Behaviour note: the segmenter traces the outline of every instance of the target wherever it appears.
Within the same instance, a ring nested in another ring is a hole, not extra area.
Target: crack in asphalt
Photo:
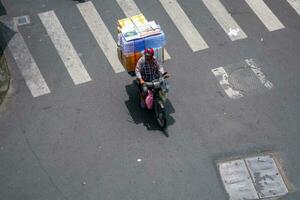
[[[57,191],[62,195],[63,199],[68,200],[68,198],[64,195],[62,191],[57,185],[54,181],[50,174],[48,172],[43,165],[39,157],[38,156],[30,143],[29,139],[26,134],[26,132],[22,127],[22,133],[25,139],[26,143],[27,146],[37,161],[39,165],[39,166],[41,169],[46,175],[50,182]]]

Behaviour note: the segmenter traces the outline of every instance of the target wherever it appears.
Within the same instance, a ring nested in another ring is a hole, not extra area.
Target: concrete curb
[[[4,52],[1,56],[0,54],[0,105],[1,105],[9,89],[10,83],[10,71],[9,71],[7,63],[5,57]]]

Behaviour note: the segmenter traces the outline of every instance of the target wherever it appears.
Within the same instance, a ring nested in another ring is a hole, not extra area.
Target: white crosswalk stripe
[[[16,32],[14,36],[10,41],[8,45],[8,47],[13,56],[20,71],[33,97],[36,97],[44,95],[50,93],[50,90],[47,85],[38,67],[27,46],[22,36],[18,31],[17,27],[16,26],[11,24],[10,27]]]
[[[91,79],[89,75],[81,61],[72,44],[65,32],[57,17],[54,12],[55,11],[47,11],[49,12],[40,13],[39,16],[47,32],[58,52],[63,62],[73,81],[75,85],[91,81]]]
[[[245,0],[250,7],[255,13],[261,21],[266,27],[269,31],[273,31],[285,28],[283,24],[280,21],[274,14],[270,9],[264,2],[263,0]]]
[[[290,5],[294,8],[296,12],[300,15],[300,0],[287,0]]]
[[[178,29],[189,45],[191,49],[195,52],[196,51],[203,50],[208,48],[207,44],[199,33],[194,26],[185,13],[176,0],[160,0],[161,3],[165,10],[168,14],[172,20],[175,25],[176,25]]]
[[[233,18],[228,12],[219,0],[203,0],[204,3],[208,9],[220,25],[223,29],[228,35],[232,41],[243,39],[247,38],[247,36],[239,26]]]
[[[140,10],[133,0],[117,0],[117,2],[122,10],[123,10],[124,14],[128,17],[129,17],[140,14],[141,12]],[[167,60],[171,59],[170,55],[169,54],[165,48],[164,50],[165,60]]]
[[[103,52],[107,58],[111,65],[113,69],[116,73],[123,72],[124,70],[123,66],[122,65],[118,59],[117,52],[117,45],[105,24],[91,1],[83,3],[77,4],[77,6],[80,12],[92,33],[98,43],[98,45],[102,48]]]
[[[129,17],[140,14],[141,12],[137,5],[135,4],[134,0],[116,0],[120,7],[123,11],[126,16]]]

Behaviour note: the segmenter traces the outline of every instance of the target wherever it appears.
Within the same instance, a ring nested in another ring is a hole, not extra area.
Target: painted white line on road
[[[246,59],[245,61],[247,64],[251,69],[260,81],[266,88],[271,89],[273,88],[273,84],[268,80],[267,79],[263,72],[262,72],[260,67],[258,67],[256,63],[252,60],[254,59]]]
[[[299,15],[300,15],[300,0],[287,0],[290,5],[294,8]]]
[[[214,17],[219,24],[220,24],[223,29],[228,35],[232,41],[243,39],[247,38],[247,36],[240,27],[234,19],[225,8],[219,0],[203,0],[203,2]]]
[[[91,81],[91,79],[74,48],[63,28],[56,15],[53,11],[47,11],[49,12],[40,13],[39,16],[51,40],[58,52],[75,85]]]
[[[212,72],[219,81],[219,82],[221,86],[224,90],[227,95],[231,98],[234,99],[238,99],[242,97],[243,97],[243,93],[242,95],[239,91],[233,89],[228,80],[228,75],[223,67],[219,67],[211,70]]]
[[[263,0],[245,0],[250,7],[269,31],[274,31],[276,30],[285,28],[283,24],[280,21],[274,14],[270,9],[264,2]]]
[[[140,10],[133,0],[116,0],[120,7],[123,11],[126,16],[129,17],[140,14],[141,12]],[[164,50],[164,54],[165,60],[167,60],[171,59],[171,58],[169,54],[165,48]]]
[[[88,2],[77,4],[77,6],[80,12],[92,33],[96,40],[98,44],[107,58],[113,69],[115,73],[123,72],[125,70],[124,69],[118,58],[117,51],[117,45],[105,24],[91,1],[88,1]]]
[[[160,0],[161,3],[164,8],[172,20],[175,25],[176,25],[178,29],[189,45],[193,52],[209,48],[207,44],[194,26],[185,13],[176,0]]]
[[[17,28],[16,25],[12,25],[12,29],[16,31],[15,35],[13,37],[8,44],[8,47],[13,56],[20,71],[25,80],[26,83],[33,97],[36,97],[44,95],[50,93],[50,90],[47,85],[38,67],[27,46],[23,38],[20,33],[19,33]]]
[[[120,7],[123,11],[126,16],[129,17],[140,14],[141,12],[137,5],[135,4],[134,0],[116,0]]]

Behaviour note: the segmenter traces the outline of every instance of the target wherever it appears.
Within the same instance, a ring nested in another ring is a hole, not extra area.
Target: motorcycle
[[[169,78],[169,73],[168,75],[166,71],[161,77],[150,82],[145,82],[142,88],[138,80],[134,80],[134,84],[137,86],[139,97],[142,93],[147,95],[145,102],[146,102],[146,108],[149,110],[153,110],[154,112],[154,116],[158,125],[160,129],[165,130],[167,126],[167,123],[165,109],[166,94],[168,93],[169,89],[169,85],[167,81],[167,78]]]

